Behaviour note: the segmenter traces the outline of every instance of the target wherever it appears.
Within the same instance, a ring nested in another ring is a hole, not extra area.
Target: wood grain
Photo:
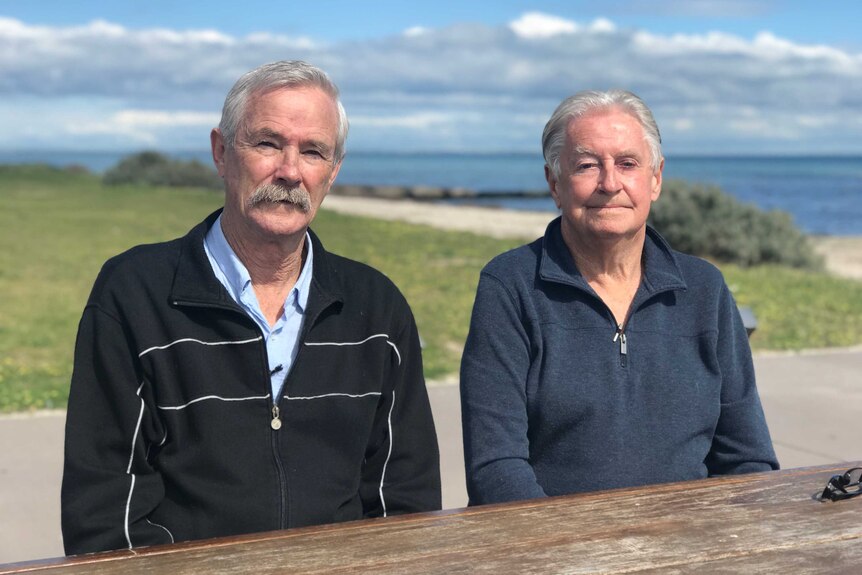
[[[862,498],[832,503],[814,500],[830,476],[855,464],[835,465],[609,491],[506,504],[176,544],[142,549],[0,566],[0,573],[114,574],[119,573],[441,573],[607,573],[838,573],[862,566]]]

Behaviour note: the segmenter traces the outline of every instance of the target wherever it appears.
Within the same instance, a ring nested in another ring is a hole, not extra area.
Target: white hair
[[[343,159],[345,152],[345,143],[349,127],[347,116],[339,97],[339,91],[337,87],[321,69],[302,61],[279,61],[263,65],[241,76],[228,93],[224,103],[219,129],[226,145],[230,147],[234,146],[239,123],[244,114],[247,102],[252,94],[283,88],[294,88],[310,86],[319,88],[332,98],[337,108],[338,122],[334,155],[334,163]]]
[[[542,146],[545,163],[557,179],[560,175],[560,158],[565,142],[567,128],[572,119],[578,118],[595,111],[617,107],[632,115],[642,126],[645,140],[650,150],[652,167],[654,171],[658,169],[662,157],[660,132],[651,111],[637,95],[625,90],[611,90],[606,92],[598,91],[581,91],[567,98],[560,103],[545,126],[542,138]]]

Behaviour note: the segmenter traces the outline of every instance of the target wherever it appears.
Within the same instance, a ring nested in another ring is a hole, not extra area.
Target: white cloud
[[[518,19],[509,24],[510,28],[519,36],[532,39],[539,38],[546,38],[562,34],[570,34],[576,32],[579,27],[577,23],[558,17],[537,12],[530,12],[524,14]]]
[[[712,32],[702,35],[693,35],[677,34],[667,37],[660,36],[643,31],[638,31],[633,36],[633,42],[638,49],[651,54],[708,53],[716,54],[743,53],[751,50],[751,43],[743,39],[729,34],[718,32]]]
[[[617,29],[616,25],[611,21],[607,19],[603,18],[599,18],[594,20],[589,27],[590,30],[597,32],[601,32],[606,33],[615,32]]]
[[[597,18],[587,26],[582,26],[576,22],[559,17],[538,12],[529,12],[524,14],[519,18],[509,23],[509,27],[517,36],[528,39],[544,39],[556,36],[574,34],[583,30],[598,33],[608,33],[617,31],[616,25],[611,21],[605,18]]]
[[[373,116],[351,116],[350,120],[351,126],[379,127],[394,128],[404,128],[412,130],[420,130],[429,128],[435,126],[450,125],[456,122],[456,118],[453,115],[440,112],[422,112],[413,114],[394,116],[377,115]]]
[[[240,43],[244,43],[248,45],[279,46],[286,48],[300,48],[304,50],[313,50],[324,46],[310,38],[304,36],[294,37],[288,37],[262,32],[247,35],[241,42],[234,39],[230,39],[232,46]]]
[[[798,45],[786,40],[777,37],[769,32],[761,32],[756,37],[752,46],[752,52],[772,58],[793,57],[798,57],[811,60],[820,60],[829,61],[842,66],[860,63],[860,56],[853,57],[838,49],[823,45]]]
[[[109,133],[113,131],[126,132],[130,130],[187,127],[201,127],[209,129],[216,126],[220,120],[220,114],[188,111],[121,110],[115,113],[105,122],[97,123],[72,123],[67,126],[70,131],[77,134],[98,133]]]
[[[171,141],[177,131],[184,131],[190,128],[199,133],[199,144],[193,147],[204,148],[206,144],[206,136],[211,128],[216,126],[220,119],[220,114],[189,111],[120,110],[103,119],[94,118],[92,115],[71,119],[62,126],[63,133],[76,137],[104,137],[119,138],[133,146],[157,146],[166,140]]]
[[[644,30],[619,29],[607,18],[583,24],[548,14],[529,12],[505,26],[463,24],[440,28],[416,27],[388,37],[328,44],[305,37],[261,32],[237,38],[216,30],[129,29],[102,20],[75,27],[34,26],[0,17],[0,121],[5,121],[0,146],[41,145],[47,134],[73,133],[76,145],[133,145],[148,137],[156,145],[208,145],[208,129],[216,124],[225,93],[241,74],[259,64],[279,59],[305,59],[327,70],[340,87],[353,127],[350,145],[449,149],[463,147],[535,150],[543,123],[561,99],[580,89],[622,87],[640,94],[654,110],[669,148],[682,141],[687,151],[695,141],[719,148],[724,141],[757,149],[794,142],[802,149],[829,130],[837,146],[862,151],[857,118],[862,118],[862,55],[826,45],[801,45],[764,31],[751,39],[720,32],[697,35],[663,35]]]
[[[421,26],[414,26],[404,30],[403,35],[410,37],[420,36],[424,34],[429,30]]]

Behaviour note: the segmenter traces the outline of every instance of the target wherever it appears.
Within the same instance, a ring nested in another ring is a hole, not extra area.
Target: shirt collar
[[[291,293],[296,295],[295,301],[301,312],[305,311],[309,297],[312,272],[313,258],[313,249],[311,239],[306,230],[305,246],[306,254],[304,260],[303,267],[299,277]]]
[[[221,227],[221,214],[217,219],[205,236],[204,244],[206,253],[210,260],[220,272],[222,282],[235,301],[240,301],[242,292],[251,284],[250,274],[228,242]],[[294,301],[301,311],[305,310],[308,300],[311,280],[313,260],[313,249],[310,237],[306,230],[305,245],[306,255],[304,259],[303,267],[295,285],[287,297],[287,302]]]

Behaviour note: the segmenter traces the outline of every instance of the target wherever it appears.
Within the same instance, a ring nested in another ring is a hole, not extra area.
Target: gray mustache
[[[302,211],[306,213],[311,209],[311,200],[309,194],[304,190],[298,187],[289,188],[276,184],[269,183],[261,186],[254,191],[247,201],[248,207],[254,207],[263,203],[270,203],[287,202],[295,205]]]

